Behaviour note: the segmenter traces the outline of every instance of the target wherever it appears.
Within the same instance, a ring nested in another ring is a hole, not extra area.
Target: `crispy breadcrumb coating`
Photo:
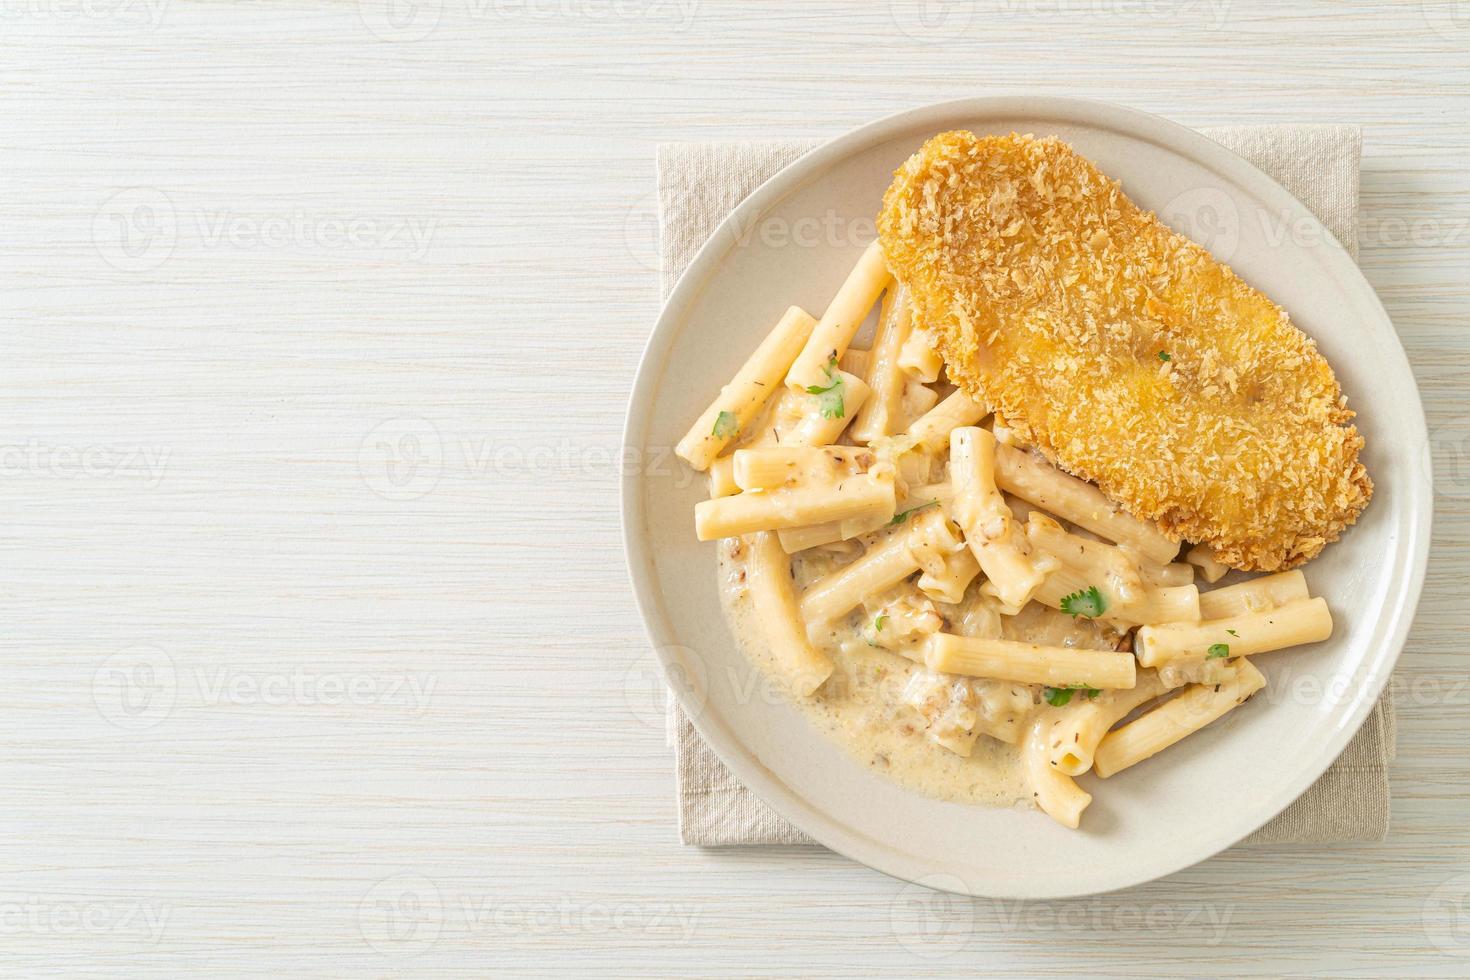
[[[937,331],[950,379],[987,404],[1025,440],[1069,473],[1090,481],[1136,516],[1156,520],[1169,535],[1209,545],[1224,564],[1245,570],[1285,570],[1312,558],[1353,523],[1372,495],[1372,485],[1357,455],[1363,443],[1330,366],[1281,309],[1208,254],[1124,197],[1119,185],[1057,138],[981,137],[962,131],[936,135],[897,171],[878,220],[881,242],[895,276],[910,287],[918,319]]]

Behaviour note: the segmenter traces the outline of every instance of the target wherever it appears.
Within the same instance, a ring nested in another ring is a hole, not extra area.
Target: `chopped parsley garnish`
[[[1207,652],[1206,659],[1214,659],[1229,657],[1230,648],[1227,644],[1219,643],[1209,646]]]
[[[1048,704],[1055,707],[1061,707],[1069,704],[1075,691],[1083,691],[1090,700],[1096,699],[1101,691],[1080,684],[1061,687],[1044,687],[1043,695]]]
[[[719,411],[712,430],[714,437],[725,439],[733,437],[738,432],[738,419],[734,413],[727,411]]]
[[[1226,629],[1226,632],[1232,636],[1238,638],[1238,634],[1235,630],[1231,629]]]
[[[1160,350],[1157,354],[1158,359],[1163,362],[1168,362],[1172,360],[1172,355],[1166,351]]]
[[[1097,618],[1106,610],[1106,601],[1096,586],[1090,587],[1068,595],[1061,600],[1060,607],[1062,612],[1075,616],[1083,616],[1089,618]]]
[[[874,625],[874,631],[882,631],[888,617],[886,614],[880,614],[875,618]]]
[[[939,501],[935,499],[900,512],[896,513],[887,526],[895,526],[903,524],[911,514],[931,506],[937,505]]]
[[[806,391],[810,394],[818,395],[818,407],[822,418],[837,419],[845,417],[845,407],[844,400],[845,382],[837,370],[837,358],[833,356],[825,367],[828,384],[824,386],[807,386]]]

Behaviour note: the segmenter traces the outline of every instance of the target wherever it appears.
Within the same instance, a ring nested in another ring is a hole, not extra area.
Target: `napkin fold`
[[[818,143],[800,142],[664,144],[658,149],[658,191],[662,286],[666,298],[695,254],[722,221],[756,187]],[[1246,839],[1245,843],[1312,843],[1383,840],[1391,813],[1387,768],[1395,753],[1395,724],[1391,688],[1386,691],[1346,749],[1318,781],[1282,813]],[[1308,207],[1356,259],[1361,131],[1355,126],[1288,125],[1210,128],[1201,131],[1270,175]],[[777,814],[730,773],[670,697],[669,738],[676,749],[680,836],[685,845],[714,846],[816,843]]]

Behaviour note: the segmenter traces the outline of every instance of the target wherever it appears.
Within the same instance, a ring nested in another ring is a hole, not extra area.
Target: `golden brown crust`
[[[1358,456],[1362,441],[1330,366],[1281,309],[1208,254],[1129,201],[1118,185],[1059,139],[1016,135],[979,138],[968,132],[947,132],[931,139],[898,170],[879,217],[880,239],[895,275],[911,288],[918,317],[936,330],[951,379],[985,402],[1058,466],[1095,484],[1137,516],[1156,520],[1171,535],[1212,546],[1220,562],[1241,569],[1284,570],[1308,560],[1351,525],[1371,497],[1372,485]]]

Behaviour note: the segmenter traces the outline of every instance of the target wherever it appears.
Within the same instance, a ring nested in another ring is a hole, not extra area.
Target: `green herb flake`
[[[896,513],[893,518],[889,521],[888,526],[897,526],[905,523],[909,516],[914,513],[939,503],[938,499],[934,499],[925,503],[912,507],[900,512]]]
[[[1172,355],[1166,351],[1160,350],[1157,354],[1158,359],[1163,362],[1168,362],[1172,360]]]
[[[1048,704],[1058,707],[1064,706],[1070,702],[1075,692],[1082,691],[1090,700],[1094,700],[1101,694],[1100,690],[1091,688],[1084,684],[1072,684],[1059,687],[1044,687],[1043,695]]]
[[[1088,588],[1065,596],[1061,601],[1060,607],[1062,612],[1075,616],[1081,616],[1094,619],[1100,616],[1107,608],[1105,599],[1095,585]]]
[[[1228,657],[1230,652],[1228,644],[1218,643],[1210,646],[1207,651],[1206,659],[1216,659]]]
[[[712,430],[712,435],[718,438],[725,439],[732,438],[738,432],[738,419],[734,413],[727,411],[719,411]]]
[[[1231,629],[1226,629],[1226,632],[1233,637],[1238,638],[1238,634],[1235,630]]]
[[[887,614],[880,614],[875,618],[874,625],[874,630],[880,632],[882,631],[888,618]]]
[[[806,390],[809,394],[818,395],[818,408],[822,418],[837,419],[845,418],[845,404],[844,399],[845,381],[837,371],[837,359],[834,355],[825,367],[828,384],[824,386],[807,386]]]

